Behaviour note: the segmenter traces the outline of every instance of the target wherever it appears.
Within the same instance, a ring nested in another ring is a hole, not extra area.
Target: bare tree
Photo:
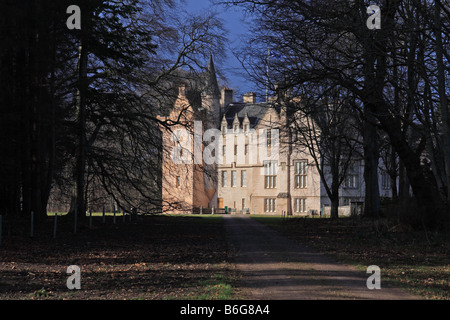
[[[361,159],[361,148],[362,142],[358,135],[360,130],[357,116],[352,115],[351,97],[347,96],[344,89],[334,88],[331,94],[326,87],[319,87],[314,98],[311,94],[311,88],[308,96],[301,96],[289,102],[291,117],[289,123],[294,148],[305,148],[306,152],[310,154],[314,160],[314,164],[320,176],[322,183],[331,202],[331,219],[337,219],[340,199],[340,189],[347,176],[349,167],[356,161]]]
[[[286,76],[293,87],[331,82],[335,86],[341,86],[353,94],[361,103],[356,110],[363,121],[363,135],[364,139],[366,198],[365,215],[376,216],[380,213],[377,176],[379,153],[377,139],[379,129],[386,134],[393,149],[397,154],[405,170],[424,224],[431,227],[438,227],[442,212],[449,211],[429,164],[425,163],[427,140],[431,139],[435,157],[446,159],[445,155],[438,150],[447,143],[439,137],[447,132],[447,128],[440,125],[447,120],[441,116],[442,108],[449,109],[444,94],[445,83],[442,76],[448,56],[442,48],[448,45],[448,18],[448,9],[439,1],[385,1],[380,6],[382,14],[382,29],[370,30],[366,27],[368,1],[260,1],[242,0],[231,3],[243,5],[258,18],[260,33],[255,29],[255,40],[263,47],[276,48],[285,58],[273,67],[273,71]],[[436,117],[430,119],[431,128],[436,125],[437,132],[422,124],[433,112]],[[432,40],[437,31],[442,35],[442,46],[437,36],[437,41]],[[337,53],[338,59],[330,59],[330,53]],[[438,71],[439,80],[432,74],[431,70]],[[447,194],[447,181],[441,183]],[[420,67],[417,62],[422,57],[423,62]],[[424,90],[428,84],[429,93]],[[437,16],[435,10],[441,12]]]
[[[200,72],[198,66],[204,64],[203,59],[212,51],[220,50],[223,43],[221,24],[215,19],[213,14],[187,18],[177,15],[173,2],[162,1],[158,6],[155,2],[142,2],[142,11],[136,10],[129,18],[132,22],[132,26],[123,24],[115,25],[113,31],[119,31],[126,27],[126,33],[138,40],[140,36],[147,40],[151,39],[150,47],[143,48],[145,42],[120,44],[123,39],[121,34],[115,34],[118,38],[113,48],[118,50],[125,46],[130,51],[124,56],[113,50],[105,55],[101,46],[92,48],[89,69],[90,78],[95,80],[95,90],[91,90],[85,118],[83,122],[85,127],[84,142],[79,144],[84,146],[84,160],[80,160],[82,154],[78,157],[77,174],[77,191],[78,207],[86,191],[82,184],[87,172],[83,172],[88,165],[92,179],[101,185],[107,198],[111,198],[122,207],[134,207],[146,212],[157,207],[161,201],[160,188],[161,180],[160,171],[163,149],[160,139],[160,127],[170,131],[172,127],[183,123],[182,116],[177,121],[158,118],[160,114],[170,108],[177,95],[176,88],[178,84],[196,78]],[[122,57],[118,65],[114,65],[114,56]],[[171,15],[167,14],[166,10],[173,10]],[[104,38],[100,36],[93,40]]]

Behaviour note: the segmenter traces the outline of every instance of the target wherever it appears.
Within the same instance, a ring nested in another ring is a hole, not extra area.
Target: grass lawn
[[[256,220],[266,224],[295,240],[308,245],[324,253],[334,256],[337,260],[354,265],[359,269],[365,271],[369,265],[378,265],[381,269],[382,281],[389,281],[427,299],[450,300],[450,238],[448,234],[432,232],[414,231],[384,220],[375,221],[357,220],[353,218],[342,218],[336,221],[322,218],[291,218],[285,219],[274,216],[251,216]]]
[[[38,228],[34,239],[27,238],[27,226],[24,226],[24,231],[14,230],[4,235],[0,253],[0,299],[33,299],[118,300],[127,299],[131,300],[224,299],[239,299],[238,276],[233,267],[233,249],[227,245],[222,216],[158,216],[139,217],[137,222],[119,219],[114,225],[110,217],[104,225],[101,218],[93,219],[93,229],[89,230],[87,223],[81,224],[78,232],[73,234],[72,219],[62,216],[58,221],[58,234],[55,240],[52,235],[53,217]],[[81,269],[81,290],[70,291],[66,285],[68,277],[66,270],[69,265],[78,265]]]

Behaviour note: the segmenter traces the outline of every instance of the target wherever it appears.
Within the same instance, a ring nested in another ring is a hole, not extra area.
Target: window
[[[276,212],[276,198],[267,198],[265,199],[264,200],[264,209],[266,213],[272,213]]]
[[[237,180],[237,172],[235,171],[231,171],[231,187],[236,187],[237,183],[236,184]]]
[[[353,174],[347,174],[347,175],[344,181],[344,188],[353,189],[357,189],[358,187],[358,176]]]
[[[222,149],[223,147],[223,155],[225,158],[226,154],[226,145],[223,145]]]
[[[238,153],[238,145],[235,145],[234,148],[234,155],[236,156]]]
[[[242,198],[242,209],[243,211],[246,207],[246,202],[245,198]]]
[[[391,180],[390,175],[386,172],[382,172],[382,186],[383,190],[390,190],[391,188]]]
[[[353,189],[358,189],[359,187],[359,169],[358,162],[356,161],[352,161],[354,162],[350,163],[347,169],[347,173],[345,178],[344,181],[344,188]]]
[[[267,147],[270,148],[272,144],[272,133],[270,128],[269,130],[268,128],[266,137],[267,143]]]
[[[298,213],[305,213],[307,212],[306,205],[307,201],[306,198],[295,198],[295,202],[294,204],[295,208],[295,212]]]
[[[294,163],[295,177],[295,188],[300,189],[298,188],[303,189],[307,188],[307,180],[308,166],[308,162],[305,160],[301,160],[299,161],[295,161]]]
[[[227,171],[222,171],[222,187],[226,187],[227,185]]]
[[[277,188],[277,162],[275,161],[266,161],[264,162],[265,178],[265,188],[268,189],[272,189]]]
[[[242,170],[241,173],[241,187],[247,187],[247,174],[246,170]]]
[[[248,155],[249,151],[249,145],[247,144],[245,144],[245,150],[244,150],[246,157]]]
[[[182,177],[178,176],[176,178],[176,188],[180,188],[181,186],[181,178]]]

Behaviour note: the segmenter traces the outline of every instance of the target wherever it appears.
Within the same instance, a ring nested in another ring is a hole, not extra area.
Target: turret
[[[202,93],[202,107],[207,110],[209,114],[208,119],[209,120],[205,127],[214,128],[218,128],[220,122],[221,116],[220,112],[221,98],[221,94],[219,88],[213,58],[211,54],[210,56],[208,68],[206,73],[205,86]]]

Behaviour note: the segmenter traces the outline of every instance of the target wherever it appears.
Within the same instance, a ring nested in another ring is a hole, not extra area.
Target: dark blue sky
[[[243,39],[248,32],[248,25],[244,20],[244,14],[242,8],[237,6],[229,8],[222,6],[213,5],[211,0],[185,0],[186,11],[191,12],[200,12],[206,10],[211,10],[218,13],[219,16],[223,22],[226,29],[229,42],[227,45],[227,60],[220,62],[222,63],[216,62],[216,68],[220,70],[226,76],[229,81],[228,85],[234,89],[238,89],[241,94],[255,90],[255,86],[246,79],[244,73],[245,73],[239,61],[234,56],[231,49],[238,47],[243,43]]]

